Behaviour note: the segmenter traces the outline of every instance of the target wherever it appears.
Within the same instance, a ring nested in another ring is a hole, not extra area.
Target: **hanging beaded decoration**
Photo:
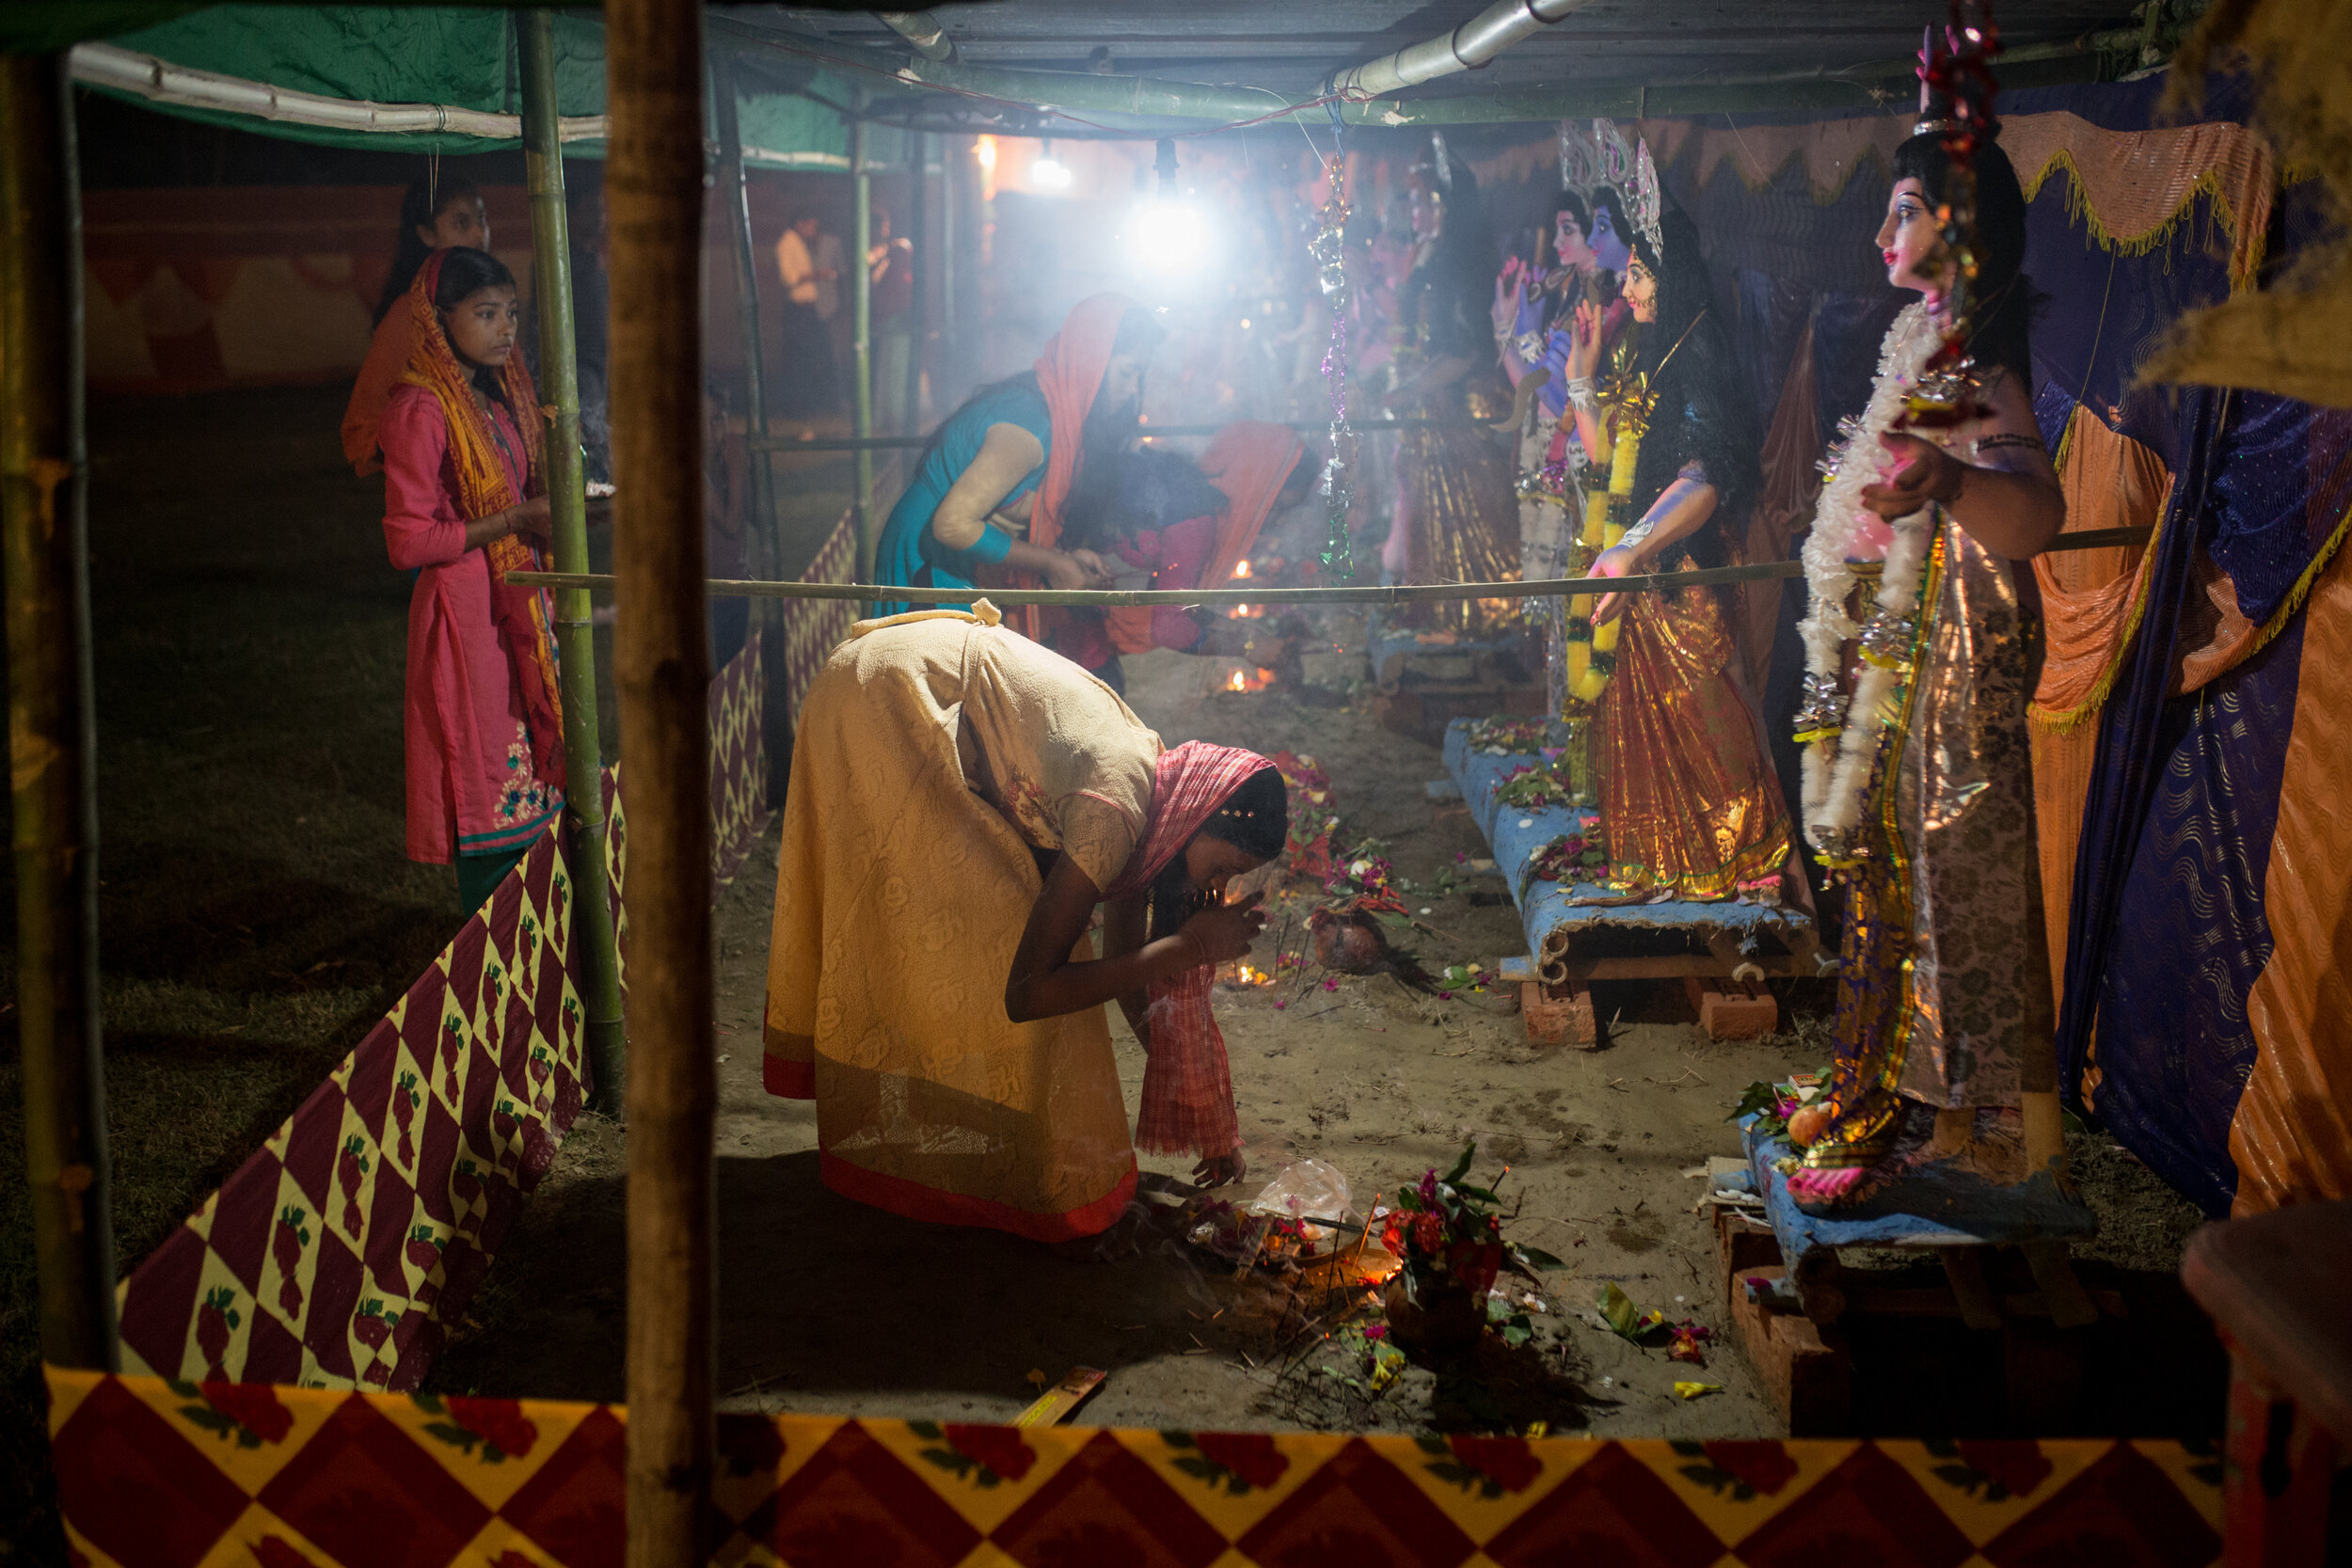
[[[1319,230],[1309,248],[1316,266],[1319,286],[1330,316],[1330,339],[1321,368],[1329,391],[1329,453],[1317,486],[1326,505],[1327,539],[1318,558],[1325,576],[1343,578],[1355,575],[1348,519],[1353,501],[1352,482],[1359,455],[1359,438],[1347,413],[1348,332],[1354,300],[1344,266],[1345,225],[1351,210],[1346,200],[1343,154],[1336,152],[1325,161],[1328,196],[1321,210]]]

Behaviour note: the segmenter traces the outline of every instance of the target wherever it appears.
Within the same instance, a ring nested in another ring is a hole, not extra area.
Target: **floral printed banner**
[[[453,1322],[463,1313],[523,1199],[545,1174],[588,1088],[570,939],[570,881],[557,833],[548,832],[372,1032],[248,1161],[118,1288],[124,1368],[183,1378],[414,1388]]]
[[[712,1562],[834,1568],[1141,1564],[1162,1567],[1527,1568],[1554,1563],[1620,1568],[1815,1563],[1924,1568],[2066,1562],[2110,1568],[2199,1568],[2219,1558],[2220,1461],[2170,1440],[1691,1442],[1159,1432],[1009,1427],[802,1416],[720,1418]],[[97,1568],[175,1568],[258,1561],[266,1568],[602,1568],[622,1561],[625,1410],[611,1406],[175,1382],[50,1369],[51,1429],[61,1509],[77,1561]]]
[[[546,1172],[590,1088],[581,1045],[582,1010],[572,962],[570,881],[559,833],[547,833],[388,1015],[252,1157],[118,1288],[124,1368],[180,1378],[407,1389],[420,1386],[450,1323],[460,1320],[523,1199]],[[767,813],[760,642],[755,636],[711,685],[713,876],[730,876],[755,845]],[[622,899],[625,832],[615,768],[602,772],[612,903],[626,965],[627,926]]]

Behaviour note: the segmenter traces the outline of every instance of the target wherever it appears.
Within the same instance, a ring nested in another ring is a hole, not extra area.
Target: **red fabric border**
[[[816,1095],[813,1062],[795,1062],[767,1053],[763,1058],[763,1084],[768,1092],[777,1097],[800,1100],[813,1100]]]
[[[871,1172],[827,1152],[820,1150],[820,1174],[827,1187],[843,1196],[910,1219],[1001,1230],[1048,1243],[1099,1234],[1119,1217],[1135,1193],[1137,1174],[1131,1159],[1128,1169],[1109,1193],[1079,1209],[1059,1214],[1022,1211],[987,1199],[940,1191],[905,1179]]]

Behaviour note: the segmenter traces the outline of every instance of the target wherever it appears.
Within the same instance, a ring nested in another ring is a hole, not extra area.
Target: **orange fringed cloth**
[[[1041,547],[1054,547],[1060,536],[1063,512],[1082,465],[1086,420],[1101,387],[1123,317],[1136,304],[1124,295],[1105,292],[1087,298],[1073,309],[1033,366],[1052,421],[1044,476],[1035,494],[1026,541]],[[1041,641],[1043,622],[1038,606],[1019,607],[1009,619],[1033,641]],[[1011,587],[1042,587],[1029,573],[1009,573]]]

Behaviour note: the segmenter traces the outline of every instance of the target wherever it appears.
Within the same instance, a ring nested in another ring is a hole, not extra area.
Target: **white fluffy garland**
[[[1879,373],[1863,420],[1830,453],[1834,478],[1825,485],[1803,554],[1811,612],[1800,625],[1810,674],[1834,683],[1840,673],[1844,646],[1862,631],[1844,609],[1859,578],[1848,563],[1872,515],[1862,505],[1861,489],[1878,480],[1879,436],[1894,427],[1924,366],[1941,337],[1925,303],[1915,303],[1899,314],[1883,344]],[[1894,712],[1904,673],[1864,660],[1839,732],[1806,745],[1803,759],[1804,814],[1807,840],[1817,848],[1843,853],[1860,821],[1871,775],[1886,730],[1899,715]],[[1898,616],[1916,610],[1922,569],[1935,529],[1935,509],[1931,505],[1893,523],[1875,605]]]

